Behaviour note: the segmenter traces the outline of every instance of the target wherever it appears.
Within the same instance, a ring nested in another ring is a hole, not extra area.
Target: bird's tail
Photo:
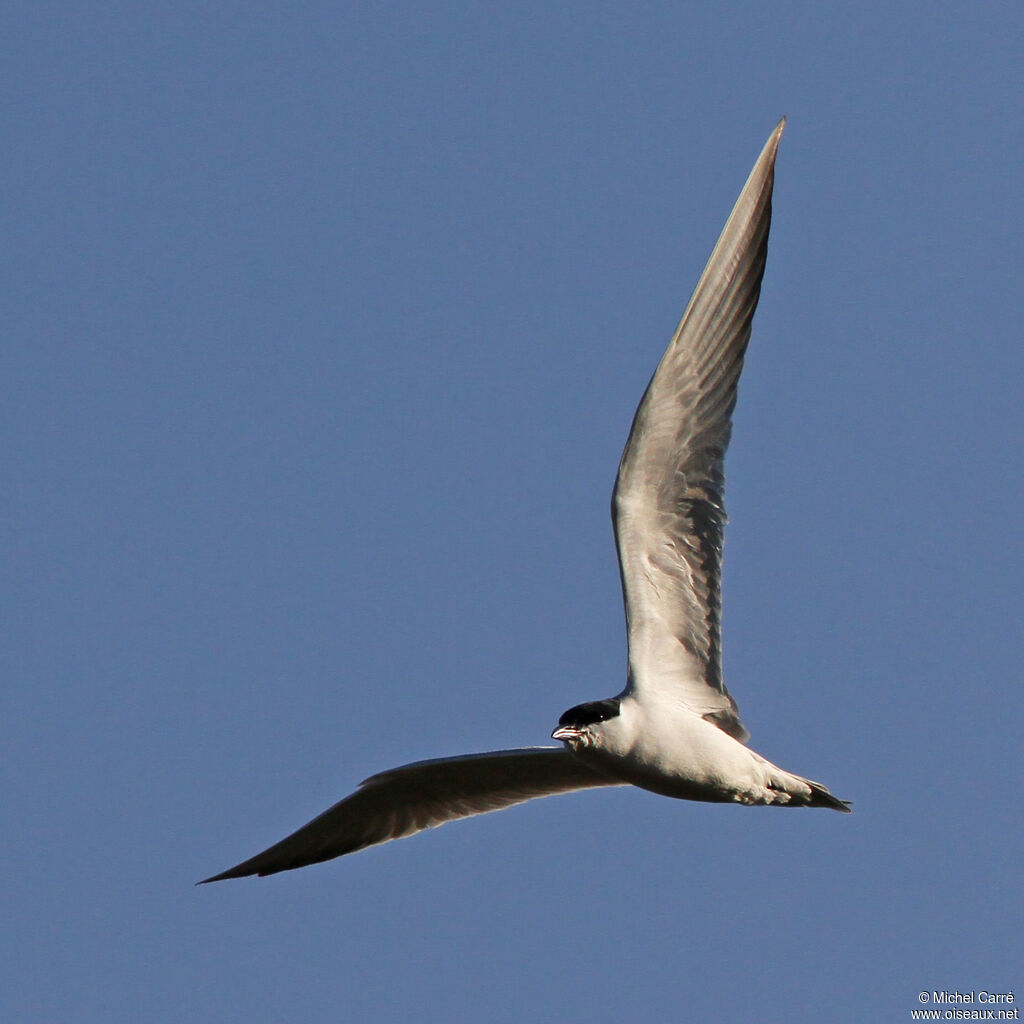
[[[777,795],[776,799],[769,798],[766,802],[795,807],[807,806],[828,808],[850,814],[850,802],[835,797],[828,788],[818,782],[794,775],[781,769],[763,759],[767,777],[767,793]]]
[[[836,797],[824,786],[811,780],[801,779],[811,790],[811,796],[803,805],[813,807],[824,807],[847,813],[851,812],[850,801],[842,800]]]

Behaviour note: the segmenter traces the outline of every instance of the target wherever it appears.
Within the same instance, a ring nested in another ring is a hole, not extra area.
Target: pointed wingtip
[[[784,130],[786,125],[786,118],[784,115],[776,125],[766,142],[761,155],[761,160],[767,158],[769,162],[774,162],[778,147]]]
[[[254,870],[246,870],[246,864],[244,863],[232,868],[224,871],[195,883],[196,886],[205,885],[209,883],[244,877],[258,873]]]
[[[752,168],[720,237],[718,245],[725,239],[736,217],[749,215],[752,210],[762,209],[769,217],[771,192],[774,179],[774,168],[779,144],[787,120],[783,116],[764,144]],[[708,266],[714,261],[718,246],[717,244]]]

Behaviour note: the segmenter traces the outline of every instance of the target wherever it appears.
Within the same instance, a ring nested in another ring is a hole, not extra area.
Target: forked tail
[[[842,800],[836,797],[824,786],[811,780],[801,779],[811,790],[810,798],[803,802],[804,806],[829,808],[846,813],[851,813],[850,801]]]
[[[850,802],[837,798],[824,785],[809,779],[791,774],[762,759],[762,763],[767,770],[767,793],[778,795],[775,799],[770,798],[765,802],[794,807],[823,807],[850,814]]]

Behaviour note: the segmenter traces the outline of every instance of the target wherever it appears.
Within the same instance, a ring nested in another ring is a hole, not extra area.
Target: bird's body
[[[573,725],[575,708],[566,713],[554,736],[565,741],[578,759],[608,777],[669,797],[706,802],[731,802],[753,805],[831,806],[841,810],[846,808],[820,785],[783,771],[706,719],[693,713],[689,708],[670,699],[640,701],[628,693],[619,699],[618,714],[599,723],[599,729],[589,731],[586,724]]]
[[[254,857],[206,881],[278,872],[326,860],[456,819],[507,807],[533,798],[602,786],[633,785],[662,795],[687,800],[850,809],[823,786],[780,769],[746,746],[748,734],[722,678],[720,631],[720,576],[724,524],[724,458],[731,432],[731,416],[766,259],[775,158],[784,120],[767,141],[723,230],[680,323],[638,407],[622,458],[613,494],[613,518],[627,622],[629,669],[626,687],[619,696],[578,705],[563,714],[553,735],[563,747],[509,750],[419,762],[374,775],[350,795],[287,838]]]

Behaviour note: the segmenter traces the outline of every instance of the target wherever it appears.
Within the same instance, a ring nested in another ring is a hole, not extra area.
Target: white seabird
[[[461,818],[505,808],[530,799],[589,788],[629,784],[673,798],[754,805],[825,807],[846,812],[850,807],[822,785],[780,769],[744,745],[749,737],[722,677],[720,637],[720,578],[725,517],[723,460],[729,441],[737,387],[765,266],[776,153],[785,118],[769,137],[734,207],[674,335],[636,411],[614,486],[612,509],[626,615],[629,653],[627,686],[618,696],[575,706],[563,714],[552,736],[564,746],[515,749],[416,762],[372,776],[350,795],[283,840],[242,863],[204,881],[271,874],[320,862]]]

